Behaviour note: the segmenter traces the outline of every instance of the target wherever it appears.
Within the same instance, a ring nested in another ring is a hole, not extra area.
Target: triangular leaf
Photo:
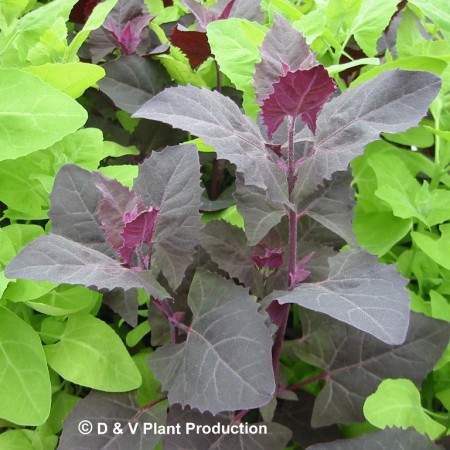
[[[123,392],[138,388],[142,381],[140,373],[120,338],[108,324],[88,314],[78,313],[68,317],[66,326],[56,343],[43,347],[49,366],[67,380],[80,385],[111,392]],[[77,364],[72,363],[77,360]]]
[[[317,397],[313,412],[312,427],[329,425],[335,423],[350,423],[364,420],[363,411],[363,404],[368,395],[374,392],[381,381],[386,378],[398,378],[407,377],[419,386],[441,356],[448,343],[450,332],[449,324],[419,314],[412,313],[410,326],[405,342],[399,346],[390,346],[369,335],[338,321],[319,314],[303,311],[302,318],[304,338],[288,342],[285,349],[287,353],[323,369],[324,373],[322,377],[326,382],[325,386]]]
[[[405,287],[408,281],[401,276],[394,267],[380,264],[378,258],[358,249],[351,249],[343,252],[329,259],[330,267],[330,272],[327,279],[313,283],[306,283],[302,284],[290,292],[274,292],[269,297],[278,300],[280,304],[295,303],[306,308],[327,314],[335,318],[373,335],[379,339],[390,344],[400,344],[404,341],[408,327],[409,319],[409,295]]]
[[[193,319],[185,342],[178,344],[169,344],[158,349],[149,358],[150,366],[161,383],[163,390],[167,390],[170,403],[178,403],[216,414],[217,412],[260,407],[268,403],[272,397],[275,387],[271,358],[272,340],[264,322],[264,317],[257,312],[258,305],[248,294],[246,290],[217,276],[205,272],[196,274],[192,283],[188,301],[193,313]],[[203,389],[196,389],[200,384]]]
[[[336,85],[323,66],[316,66],[306,70],[301,69],[294,71],[289,71],[278,79],[280,80],[273,85],[273,91],[264,101],[262,107],[263,122],[267,128],[269,138],[272,138],[273,134],[280,126],[287,116],[294,118],[299,117],[307,124],[311,131],[315,132],[317,115],[324,104],[328,99],[336,90]]]

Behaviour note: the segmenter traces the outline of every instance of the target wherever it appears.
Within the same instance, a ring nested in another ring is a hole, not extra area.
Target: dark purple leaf
[[[173,147],[169,147],[161,152],[154,152],[139,168],[139,175],[135,181],[135,191],[150,205],[159,209],[159,213],[153,238],[153,246],[154,264],[157,271],[161,271],[173,289],[176,289],[181,282],[186,269],[191,262],[195,247],[198,243],[198,234],[201,227],[199,208],[201,204],[200,169],[197,148],[192,145],[182,145]]]
[[[188,302],[193,312],[193,317],[185,343],[169,344],[158,349],[149,357],[149,364],[155,375],[162,385],[162,389],[168,391],[168,397],[171,404],[178,403],[216,414],[221,411],[255,408],[267,404],[273,395],[275,387],[271,358],[272,340],[264,322],[264,318],[258,311],[258,305],[245,289],[216,275],[205,272],[195,274],[189,294]]]
[[[285,353],[321,368],[325,371],[323,378],[326,382],[325,386],[317,397],[312,418],[312,427],[328,426],[334,423],[350,423],[364,420],[363,405],[366,398],[375,391],[381,381],[387,378],[408,378],[418,386],[439,359],[447,345],[450,335],[450,327],[448,323],[429,318],[420,314],[411,313],[411,322],[405,342],[399,346],[390,346],[367,334],[326,316],[304,310],[301,315],[304,334],[303,339],[286,342]]]
[[[356,438],[343,440],[327,443],[314,445],[307,448],[307,450],[389,450],[395,449],[414,450],[438,450],[442,448],[436,445],[425,435],[419,434],[415,429],[411,428],[404,430],[395,428],[387,429],[361,436]]]
[[[206,144],[210,145],[216,150],[218,158],[227,160],[236,165],[237,171],[244,174],[246,184],[256,186],[267,191],[268,199],[280,203],[287,203],[287,183],[284,171],[271,161],[263,139],[257,125],[247,117],[242,114],[238,107],[233,101],[219,93],[190,86],[169,88],[155,96],[136,112],[133,117],[142,117],[147,119],[158,120],[187,131],[201,138]]]
[[[134,393],[115,394],[93,391],[83,399],[79,401],[64,423],[64,427],[57,450],[103,450],[107,449],[116,450],[146,450],[155,448],[161,436],[153,430],[144,430],[144,424],[153,424],[153,427],[165,424],[166,416],[166,405],[157,405],[145,411],[140,410]],[[89,431],[89,424],[93,425],[90,433],[83,434],[80,430]],[[118,429],[116,423],[124,433],[117,433]],[[113,432],[116,425],[116,433]]]
[[[214,427],[221,430],[223,426],[226,432],[229,426],[239,426],[238,423],[233,422],[233,416],[229,414],[222,414],[215,416],[209,413],[201,413],[187,407],[183,409],[177,404],[170,409],[167,420],[167,425],[175,425],[180,424],[182,433],[177,435],[168,435],[163,438],[163,443],[164,449],[171,450],[183,450],[187,449],[204,450],[251,450],[260,449],[283,450],[289,441],[291,434],[290,430],[278,424],[267,422],[262,422],[254,424],[248,424],[258,427],[263,426],[262,432],[254,434],[244,432],[236,434],[228,433],[197,433],[193,430],[186,434],[186,428],[193,425],[203,427]],[[247,424],[242,423],[243,427]],[[204,429],[208,432],[208,428]],[[267,434],[263,432],[267,430]]]
[[[294,196],[298,201],[315,190],[326,179],[330,179],[334,172],[345,170],[352,159],[361,154],[367,144],[379,138],[381,132],[396,133],[415,126],[427,112],[430,103],[438,93],[441,85],[440,79],[431,73],[395,70],[384,72],[379,76],[343,93],[325,105],[318,118],[316,137],[314,146],[308,158],[299,168]]]
[[[99,0],[79,0],[73,8],[70,14],[69,21],[83,24],[86,22],[95,6],[101,1]]]
[[[197,31],[191,31],[177,24],[169,38],[171,43],[182,50],[187,57],[192,68],[195,69],[199,66],[211,56],[211,49],[209,45],[207,36],[205,32]]]
[[[278,224],[285,215],[286,211],[284,207],[278,203],[273,202],[266,198],[265,192],[260,188],[253,186],[246,186],[241,177],[237,177],[236,187],[236,191],[234,195],[239,213],[243,216],[245,224],[245,232],[250,245],[256,245],[272,228]]]
[[[283,66],[287,66],[290,71],[294,72],[298,70],[306,70],[310,69],[318,64],[314,56],[301,33],[292,27],[292,25],[279,15],[275,15],[275,19],[272,27],[267,34],[260,49],[262,61],[255,65],[254,85],[256,92],[256,102],[261,106],[264,101],[273,91],[273,86],[286,72]]]
[[[138,323],[138,293],[137,289],[124,290],[120,288],[114,288],[113,290],[106,292],[103,296],[103,303],[110,307],[114,312],[118,314],[132,327],[136,327]]]
[[[408,281],[401,276],[394,267],[378,263],[378,258],[359,249],[349,249],[329,259],[330,271],[327,279],[311,283],[304,283],[291,291],[275,291],[269,298],[278,300],[280,304],[294,303],[314,311],[321,312],[371,334],[389,344],[401,344],[404,340],[407,332],[409,319],[409,293],[405,287]]]
[[[206,224],[202,232],[202,245],[209,254],[211,258],[219,267],[219,268],[228,272],[230,276],[237,279],[247,287],[252,288],[253,293],[258,293],[257,289],[259,288],[259,293],[263,293],[262,286],[262,278],[252,258],[252,250],[248,245],[246,237],[242,230],[223,221],[214,221]]]
[[[126,214],[134,210],[140,212],[145,210],[146,206],[141,198],[132,190],[124,186],[117,181],[106,177],[99,173],[93,173],[92,175],[96,188],[100,191],[102,199],[99,203],[97,212],[97,216],[100,221],[102,230],[109,244],[116,252],[120,256],[120,250],[123,245],[123,240],[122,233],[125,226],[125,220]]]
[[[168,295],[155,279],[150,271],[141,271],[125,268],[117,261],[95,250],[55,234],[50,234],[38,238],[22,250],[5,269],[5,274],[10,278],[21,278],[39,281],[50,281],[56,284],[65,283],[110,290],[120,287],[126,290],[134,288],[144,288],[148,294],[161,299],[167,298]]]
[[[351,187],[352,175],[348,172],[338,172],[333,176],[331,181],[327,181],[312,194],[297,205],[297,213],[308,216],[315,220],[344,239],[347,243],[358,246],[352,228],[353,209],[355,204],[354,191]]]
[[[89,52],[91,56],[92,63],[96,64],[104,57],[116,49],[118,45],[112,34],[107,30],[103,26],[97,29],[90,32],[89,39]]]
[[[170,85],[171,81],[166,71],[160,63],[156,61],[140,57],[141,56],[134,56],[124,57],[108,62],[102,66],[105,69],[106,75],[98,84],[101,91],[109,97],[115,104],[119,108],[130,113],[134,113],[138,108],[155,95]]]
[[[118,44],[123,54],[127,56],[135,54],[137,48],[141,41],[141,36],[142,32],[148,25],[151,20],[151,16],[148,14],[141,14],[132,18],[123,25],[119,22],[116,22],[111,15],[105,21],[103,27],[111,33]]]
[[[236,0],[228,0],[227,4],[226,5],[220,14],[221,15],[217,18],[220,19],[225,19],[229,18],[232,10],[234,6]]]
[[[224,8],[217,12],[217,6],[214,8],[206,8],[203,4],[199,3],[194,0],[181,0],[181,4],[182,3],[193,13],[196,18],[198,22],[199,28],[203,31],[205,31],[208,24],[216,20],[229,18],[230,13],[232,8],[236,0],[227,0],[225,4],[220,6]]]
[[[201,30],[206,30],[206,26],[211,22],[215,20],[215,14],[207,8],[202,4],[194,0],[181,0],[181,3],[189,9],[195,17]]]
[[[96,215],[96,211],[101,199],[100,193],[95,186],[92,173],[75,165],[66,165],[61,168],[56,177],[53,189],[50,195],[51,206],[49,214],[52,225],[52,232],[111,256],[115,254],[113,250],[107,242],[101,228],[101,224]]]
[[[263,101],[262,108],[263,122],[267,127],[269,139],[273,134],[279,127],[287,116],[294,118],[299,117],[303,120],[314,133],[316,130],[316,121],[317,115],[324,104],[336,90],[336,85],[323,66],[316,66],[306,70],[299,69],[296,71],[289,71],[284,75],[280,77],[278,82],[273,85],[273,92]]]
[[[160,150],[167,146],[173,146],[185,141],[187,137],[187,133],[181,130],[176,129],[164,123],[150,120],[141,121],[133,133],[133,141],[140,150],[142,155],[145,157],[149,157],[152,150]]]
[[[329,442],[338,439],[341,435],[339,428],[335,425],[326,427],[314,428],[311,427],[311,419],[315,398],[314,396],[304,391],[296,392],[299,400],[283,400],[279,402],[274,416],[273,421],[281,424],[292,430],[293,435],[292,440],[304,447],[317,443]]]

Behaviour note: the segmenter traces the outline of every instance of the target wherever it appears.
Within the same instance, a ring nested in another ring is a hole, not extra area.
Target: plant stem
[[[141,415],[149,410],[158,404],[166,400],[167,400],[167,396],[164,396],[149,403],[140,408],[139,409],[136,413],[130,420],[129,422],[132,422],[138,419]]]
[[[297,389],[307,385],[311,383],[325,379],[328,377],[328,373],[324,371],[324,373],[302,381],[295,384],[287,387],[286,389],[290,391],[294,391]]]
[[[213,201],[217,199],[218,195],[218,182],[219,164],[216,156],[213,161],[212,171],[211,188],[210,199]],[[220,94],[222,91],[222,79],[219,65],[215,59],[214,61],[216,72],[216,89]]]
[[[295,279],[297,256],[297,215],[295,210],[289,209],[288,215],[289,237],[289,253],[288,278],[286,282],[287,289],[291,289],[293,280]],[[282,317],[278,330],[272,353],[272,362],[274,373],[276,379],[279,368],[279,362],[286,329],[289,315],[290,307],[289,303],[281,306],[280,314]],[[294,139],[295,121],[295,117],[290,117],[288,136],[288,183],[289,201],[292,202],[296,179],[295,170]]]

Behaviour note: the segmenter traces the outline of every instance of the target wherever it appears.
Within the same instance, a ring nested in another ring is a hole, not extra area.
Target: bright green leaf
[[[385,379],[379,386],[376,392],[367,398],[364,405],[364,415],[368,421],[379,428],[394,427],[406,428],[413,427],[421,434],[428,434],[432,440],[440,436],[446,429],[444,426],[430,418],[421,406],[420,393],[413,383],[409,380],[405,379]]]
[[[97,292],[93,291],[81,286],[61,285],[50,291],[42,296],[36,298],[31,301],[27,302],[28,306],[41,313],[52,316],[62,316],[79,312],[90,312],[97,300],[100,300],[101,295]]]
[[[126,343],[128,347],[133,347],[137,345],[151,330],[150,324],[147,320],[142,322],[136,327],[129,332],[128,333],[126,337]]]
[[[138,388],[142,381],[140,373],[117,334],[104,322],[89,315],[80,313],[68,317],[66,327],[58,342],[44,347],[45,354],[49,365],[65,379],[74,383],[100,390],[111,392],[123,392]]]
[[[229,223],[242,229],[244,229],[244,219],[239,213],[235,205],[220,211],[207,213],[204,213],[202,217],[202,222],[208,222],[214,220],[223,220]]]
[[[376,55],[376,45],[378,40],[381,36],[383,31],[388,25],[393,15],[397,9],[397,5],[400,0],[385,0],[381,2],[375,2],[372,0],[362,0],[357,15],[351,25],[349,31],[349,35],[354,35],[356,41],[366,55],[371,57]]]
[[[434,139],[433,134],[429,131],[429,127],[425,126],[418,126],[410,129],[402,133],[391,134],[389,133],[383,133],[383,137],[385,138],[390,142],[397,143],[403,145],[410,146],[414,146],[420,148],[424,148],[431,147],[434,143]]]
[[[187,58],[180,49],[172,46],[169,54],[158,55],[157,59],[163,64],[172,80],[181,85],[191,84],[198,87],[207,87],[205,80],[195,71],[191,67]]]
[[[387,252],[408,233],[411,228],[412,223],[411,219],[403,219],[396,217],[390,212],[378,211],[380,212],[364,212],[357,206],[355,209],[354,225],[353,229],[361,246],[365,248],[374,254],[381,256]],[[388,228],[389,233],[385,233]]]
[[[376,175],[378,183],[378,188],[375,193],[377,197],[384,201],[391,207],[395,216],[405,219],[416,217],[423,221],[426,220],[415,205],[415,198],[420,190],[420,185],[414,177],[409,169],[403,161],[394,154],[384,153],[372,153],[369,158],[369,163]]]
[[[426,218],[425,224],[430,227],[445,222],[450,219],[450,191],[442,189],[435,189],[430,191],[429,185],[427,181],[424,181],[418,193],[416,194],[415,201],[416,206],[422,216]]]
[[[437,292],[432,290],[430,293],[430,298],[432,317],[446,321],[450,322],[450,304],[448,300],[443,296]]]
[[[0,376],[0,417],[20,425],[39,425],[45,422],[50,412],[51,388],[49,375],[45,357],[39,337],[33,328],[7,309],[0,307],[0,365],[1,369]]]
[[[133,359],[140,372],[142,376],[142,384],[137,390],[137,395],[138,401],[140,405],[144,405],[149,403],[161,397],[160,388],[160,384],[154,377],[154,375],[150,368],[148,364],[148,358],[152,352],[151,348],[146,348],[141,351],[133,356]]]
[[[411,235],[414,241],[419,248],[433,260],[450,271],[450,224],[445,224],[440,226],[441,236],[439,237],[433,234],[427,234],[420,232],[412,232]]]
[[[75,100],[53,88],[36,76],[17,69],[0,69],[0,160],[13,159],[26,155],[40,149],[48,147],[79,128],[84,124],[87,118],[87,113]]]
[[[38,66],[29,66],[23,69],[38,76],[44,81],[51,85],[60,91],[74,98],[80,97],[88,87],[94,86],[99,80],[105,76],[105,72],[103,68],[97,65],[77,62],[63,64],[61,63],[46,64]]]
[[[113,157],[117,157],[129,155],[139,155],[139,150],[134,146],[126,147],[122,145],[112,141],[104,141],[102,150],[101,155],[102,159],[109,156]]]
[[[380,64],[380,60],[377,58],[362,58],[360,59],[341,64],[333,65],[326,68],[330,75],[336,74],[354,67],[366,65],[373,65],[377,66]]]
[[[447,68],[447,63],[441,59],[423,56],[412,56],[414,57],[403,58],[375,67],[361,74],[356,80],[351,83],[350,88],[352,88],[379,75],[386,70],[399,69],[419,71],[427,71],[439,75]]]
[[[450,10],[448,0],[409,0],[411,4],[412,4],[420,8],[424,13],[427,16],[437,25],[442,29],[450,32]]]
[[[109,166],[101,167],[98,171],[110,178],[114,178],[122,184],[130,188],[133,186],[134,180],[138,174],[138,166],[126,165],[116,165],[114,166]]]
[[[265,35],[265,28],[258,24],[250,22],[244,19],[232,18],[226,20],[214,21],[207,26],[208,41],[222,72],[227,76],[236,87],[244,93],[243,104],[244,109],[249,116],[255,118],[259,109],[257,104],[254,102],[255,90],[252,84],[255,63],[260,60],[259,46],[261,45]]]
[[[46,435],[58,434],[63,428],[63,422],[74,408],[80,399],[80,398],[63,391],[60,391],[53,395],[50,414],[48,419],[43,425],[38,428],[39,433]]]

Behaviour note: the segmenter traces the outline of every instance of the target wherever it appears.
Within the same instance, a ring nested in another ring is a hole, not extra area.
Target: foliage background
[[[241,105],[248,116],[254,119],[259,111],[252,82],[255,63],[259,60],[259,48],[277,13],[289,21],[304,37],[343,92],[390,69],[426,70],[440,76],[444,84],[431,106],[429,115],[416,127],[398,135],[384,134],[351,163],[357,200],[353,224],[359,243],[386,263],[394,264],[408,280],[412,299],[411,310],[442,321],[450,321],[450,178],[448,172],[450,161],[450,19],[447,1],[310,0],[303,2],[276,0],[237,2],[235,17],[211,22],[204,28],[213,56],[194,54],[201,45],[186,38],[167,40],[177,22],[194,29],[188,2],[155,0],[120,2],[106,0],[88,14],[96,2],[13,0],[0,0],[0,268],[4,268],[27,243],[52,229],[48,216],[51,193],[57,173],[67,162],[112,177],[129,187],[137,174],[137,165],[153,152],[189,139],[186,133],[161,123],[131,118],[136,109],[167,86],[188,84],[222,91]],[[146,320],[154,313],[144,293],[130,302],[131,314],[109,296],[78,286],[8,278],[0,271],[0,430],[0,449],[56,449],[63,421],[92,388],[112,393],[136,390],[138,407],[160,399],[159,385],[145,362],[158,341],[156,320]],[[378,391],[365,402],[366,423],[338,426],[342,437],[351,438],[388,426],[412,427],[433,440],[445,439],[450,427],[450,351],[449,347],[418,389],[407,379],[382,381]],[[199,141],[203,186],[203,221],[220,220],[242,228],[243,221],[231,196],[234,168],[214,158],[213,150]],[[282,361],[287,385],[300,385],[310,394],[318,395],[322,382],[302,383],[321,375],[315,364],[304,358],[293,340],[285,346]],[[134,44],[119,35],[111,36],[102,24],[114,6],[122,11],[122,25],[143,13],[155,17],[134,34]],[[283,409],[277,411],[274,418],[294,428],[307,419],[297,416],[287,397]],[[298,338],[301,313],[295,308],[287,334]],[[302,448],[319,441],[301,442],[295,435],[288,448]],[[382,410],[387,398],[397,405],[392,411]],[[271,417],[270,406],[261,411],[263,417]],[[306,424],[307,435],[316,433]],[[304,390],[304,404],[311,400]]]

